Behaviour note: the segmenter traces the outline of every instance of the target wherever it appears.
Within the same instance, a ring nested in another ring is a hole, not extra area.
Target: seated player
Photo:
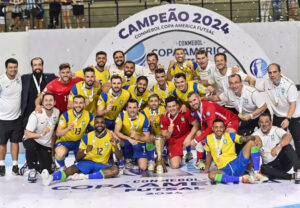
[[[167,77],[164,69],[162,68],[157,68],[159,69],[155,70],[155,78],[157,82],[153,87],[151,90],[151,93],[153,93],[157,94],[162,102],[161,105],[165,106],[165,99],[171,95],[172,95],[174,90],[175,90],[175,86],[173,82],[169,81],[167,81]]]
[[[152,143],[154,139],[150,139],[149,124],[148,120],[143,113],[138,112],[138,102],[133,99],[129,99],[127,106],[126,111],[121,112],[116,121],[115,130],[116,135],[123,141],[124,145],[121,143],[123,147],[123,153],[125,161],[125,167],[128,167],[128,164],[131,162],[132,154],[134,159],[137,159],[138,165],[142,175],[147,174],[146,169],[147,171],[147,161],[148,163],[146,148],[146,143]]]
[[[51,167],[52,163],[52,150],[54,145],[55,139],[55,132],[54,134],[55,127],[58,121],[59,114],[59,110],[55,106],[55,95],[52,93],[45,93],[42,98],[42,114],[33,111],[29,117],[25,132],[23,144],[25,148],[25,154],[28,167],[28,182],[35,182],[37,179],[37,172],[40,172],[46,168],[49,172],[53,172]]]
[[[157,139],[161,139],[161,134],[160,121],[160,117],[163,113],[165,111],[165,107],[161,106],[160,103],[159,96],[156,94],[151,94],[148,99],[148,107],[144,108],[142,112],[147,118],[150,123],[150,136],[152,140]],[[150,144],[146,143],[146,148],[148,156],[149,161],[148,164],[148,170],[150,171],[154,171],[155,163],[154,155],[155,149],[154,143]]]
[[[164,136],[167,141],[169,161],[171,168],[176,169],[180,167],[182,161],[183,151],[183,146],[187,147],[193,139],[194,139],[199,128],[199,124],[188,108],[184,113],[180,111],[180,109],[178,101],[175,97],[171,96],[166,99],[166,107],[167,113],[161,116],[161,122],[162,136]]]
[[[84,71],[84,81],[79,82],[72,87],[69,97],[68,104],[68,109],[72,109],[73,107],[73,99],[75,95],[82,95],[85,99],[85,110],[89,111],[90,112],[95,116],[97,111],[96,112],[96,108],[98,97],[98,92],[100,88],[99,82],[95,82],[95,72],[93,68],[92,68],[87,67]]]
[[[148,103],[148,97],[150,96],[150,92],[148,89],[147,91],[148,81],[147,77],[143,76],[139,76],[141,77],[138,77],[136,85],[132,85],[127,88],[128,87],[124,87],[124,89],[127,89],[131,95],[131,98],[137,100],[138,102],[138,108],[140,112]]]
[[[300,162],[295,151],[290,143],[293,137],[283,129],[275,126],[272,126],[272,122],[270,114],[264,113],[260,115],[258,124],[260,128],[251,135],[259,136],[262,140],[262,144],[261,153],[262,159],[261,172],[267,176],[271,179],[279,179],[290,180],[294,179],[296,183],[300,183]],[[296,173],[290,174],[287,172],[293,167]]]
[[[109,178],[117,176],[119,171],[117,167],[108,165],[108,161],[112,151],[114,152],[118,160],[122,160],[122,155],[116,140],[117,139],[114,133],[109,131],[108,133],[105,127],[105,120],[103,116],[95,116],[95,131],[85,134],[81,141],[78,151],[76,155],[76,159],[77,163],[69,167],[65,170],[56,171],[53,175],[49,175],[48,171],[45,169],[42,173],[43,185],[50,185],[51,182],[58,181],[65,181],[68,176],[72,176],[69,178],[74,180],[85,179],[100,179]]]
[[[204,161],[202,161],[204,155],[204,151],[205,139],[209,134],[213,133],[212,128],[214,119],[220,119],[224,121],[225,127],[225,132],[232,133],[237,133],[239,125],[239,117],[235,114],[229,110],[215,103],[204,100],[201,100],[200,96],[195,92],[193,91],[188,94],[188,101],[193,111],[194,115],[197,119],[201,125],[201,132],[200,136],[196,137],[191,143],[192,146],[197,146],[196,151],[197,149],[197,165],[196,167],[200,169],[204,168]]]
[[[73,101],[73,108],[65,112],[60,116],[59,123],[57,129],[56,134],[58,138],[55,145],[55,158],[58,165],[63,169],[65,168],[65,156],[67,156],[70,151],[73,151],[75,156],[76,155],[80,142],[81,138],[83,137],[87,130],[93,130],[94,123],[94,119],[92,113],[88,112],[89,111],[84,110],[85,98],[81,95],[75,95]]]
[[[115,125],[115,121],[117,117],[120,113],[125,107],[127,103],[130,98],[130,93],[126,90],[122,89],[122,79],[121,77],[117,75],[113,75],[111,78],[111,89],[107,92],[109,93],[102,92],[99,98],[97,105],[98,105],[97,109],[98,115],[101,115],[105,117],[106,125],[107,128],[113,131],[114,131]]]
[[[237,183],[241,182],[246,183],[251,183],[255,181],[265,181],[269,179],[259,172],[260,156],[259,147],[261,147],[262,143],[261,139],[257,136],[244,136],[242,137],[235,133],[229,133],[225,132],[225,125],[222,119],[216,119],[213,123],[213,134],[208,135],[205,140],[205,149],[207,153],[205,170],[202,172],[207,174],[211,164],[212,160],[216,163],[218,170],[209,172],[208,176],[211,181],[219,183],[231,183],[229,182]],[[251,161],[251,159],[253,163],[254,173],[249,175],[243,175],[245,172]],[[235,149],[235,143],[241,143],[246,142],[241,152],[237,155]]]
[[[127,88],[131,85],[137,84],[136,83],[137,79],[134,75],[135,69],[135,63],[131,61],[126,61],[124,65],[124,70],[121,74],[120,72],[119,75],[122,79],[123,87]]]

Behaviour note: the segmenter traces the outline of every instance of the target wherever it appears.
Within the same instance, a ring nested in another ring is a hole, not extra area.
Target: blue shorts
[[[73,166],[78,168],[79,169],[81,173],[86,174],[94,173],[102,169],[111,167],[111,165],[107,165],[100,163],[95,162],[90,160],[82,160],[78,162],[74,165]]]
[[[60,146],[63,146],[67,148],[68,152],[73,151],[74,153],[74,155],[76,155],[80,144],[80,141],[76,141],[78,142],[59,142],[55,144],[55,149]]]
[[[148,157],[146,149],[146,144],[144,143],[139,143],[136,145],[131,146],[133,147],[133,158],[148,158]]]
[[[114,131],[115,125],[115,121],[113,120],[105,119],[106,127],[108,129],[112,131]]]
[[[233,176],[241,176],[246,170],[251,161],[251,159],[246,159],[243,154],[243,150],[239,153],[238,157],[225,166],[225,167],[219,170],[223,171],[226,175]]]

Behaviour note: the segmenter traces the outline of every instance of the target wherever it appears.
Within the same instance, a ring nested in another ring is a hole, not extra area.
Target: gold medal
[[[277,103],[276,101],[275,106],[278,107],[278,102]]]
[[[238,116],[241,117],[244,115],[241,113],[239,113]]]
[[[52,129],[52,125],[48,126],[49,129],[51,130]]]
[[[89,101],[92,102],[93,102],[93,98],[89,98]]]
[[[169,125],[172,127],[174,127],[174,124],[172,123]]]

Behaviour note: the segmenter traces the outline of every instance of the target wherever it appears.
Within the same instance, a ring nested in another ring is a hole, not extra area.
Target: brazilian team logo
[[[84,121],[82,121],[82,126],[85,126],[86,122]]]
[[[64,119],[62,118],[61,118],[59,123],[62,124],[63,124]]]
[[[227,140],[226,139],[222,142],[225,144],[227,144]]]
[[[109,143],[107,142],[105,142],[105,147],[108,148],[109,147]]]
[[[185,122],[185,118],[183,117],[181,117],[181,121],[184,122]]]
[[[123,104],[123,100],[120,100],[119,104],[120,103],[121,106]]]

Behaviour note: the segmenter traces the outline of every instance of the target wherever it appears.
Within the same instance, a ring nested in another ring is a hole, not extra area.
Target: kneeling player
[[[44,170],[42,173],[43,184],[48,185],[54,181],[64,181],[69,175],[71,179],[99,179],[110,178],[118,175],[119,171],[117,166],[112,166],[108,165],[108,161],[112,151],[114,151],[117,159],[120,160],[122,159],[122,155],[116,141],[117,138],[113,132],[107,132],[106,129],[105,120],[103,116],[95,116],[95,130],[87,134],[82,138],[79,149],[76,156],[77,163],[70,167],[65,170],[56,171],[53,175],[49,175],[48,171]]]
[[[183,146],[188,146],[193,139],[194,139],[199,128],[199,124],[188,108],[185,113],[181,113],[177,99],[174,97],[169,97],[165,100],[166,106],[167,114],[161,116],[161,123],[162,135],[167,139],[169,160],[171,168],[179,168],[182,160],[183,152]]]
[[[237,134],[233,133],[229,133],[225,132],[225,127],[224,122],[220,119],[216,119],[213,123],[213,134],[208,135],[206,139],[205,149],[207,152],[206,163],[206,167],[203,173],[207,173],[210,167],[212,160],[217,164],[218,170],[209,173],[209,179],[215,182],[223,183],[227,183],[231,182],[236,183],[241,182],[246,183],[250,183],[256,181],[265,181],[269,179],[260,173],[259,174],[260,156],[259,147],[261,147],[262,143],[261,139],[257,136],[246,136],[242,137]],[[235,143],[244,143],[242,142],[247,142],[237,157],[235,150]],[[251,161],[251,158],[253,163],[254,173],[250,175],[243,175]]]

